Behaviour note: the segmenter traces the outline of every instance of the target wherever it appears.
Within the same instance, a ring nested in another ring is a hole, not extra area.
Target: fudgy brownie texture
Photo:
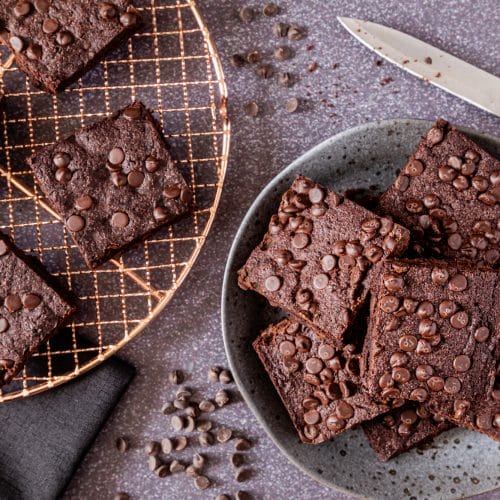
[[[91,68],[111,47],[130,36],[140,24],[140,19],[130,0],[114,0],[106,3],[96,0],[1,0],[0,5],[0,41],[9,46],[15,56],[18,67],[28,75],[34,85],[54,93],[75,80]]]
[[[136,241],[146,237],[160,227],[177,219],[189,210],[191,197],[189,188],[171,157],[163,137],[159,132],[152,117],[140,102],[136,102],[110,118],[84,129],[53,145],[40,149],[29,161],[39,184],[51,205],[59,213],[82,253],[89,267],[95,268]]]
[[[363,429],[371,446],[381,461],[386,461],[414,447],[425,443],[442,432],[454,426],[442,418],[432,415],[426,407],[420,404],[409,403],[402,407],[394,410],[371,421],[363,423]]]
[[[452,420],[458,425],[476,429],[496,439],[500,438],[500,407],[486,409],[483,405],[494,388],[496,372],[496,353],[499,337],[500,288],[499,271],[486,267],[481,268],[461,262],[417,259],[385,261],[378,266],[372,284],[373,289],[369,327],[369,365],[366,383],[371,394],[379,401],[403,398],[424,404],[432,413]]]
[[[0,386],[7,384],[23,367],[28,358],[47,340],[63,326],[74,312],[74,306],[54,288],[47,273],[41,268],[41,264],[28,257],[15,247],[9,238],[0,233]]]
[[[362,357],[358,347],[354,344],[347,344],[340,350],[334,344],[317,336],[313,330],[289,319],[285,319],[278,324],[269,326],[254,342],[253,346],[278,392],[302,441],[311,444],[318,444],[385,412],[389,409],[388,405],[375,403],[361,385]]]
[[[304,177],[298,177],[283,197],[277,214],[273,216],[263,240],[250,256],[244,267],[239,272],[239,285],[244,289],[251,289],[264,295],[272,304],[280,307],[314,329],[321,335],[341,342],[344,334],[351,325],[367,296],[367,277],[373,264],[390,256],[398,256],[406,249],[409,242],[409,231],[388,219],[380,217],[349,200],[332,192]]]
[[[438,120],[435,126],[430,129],[394,183],[381,197],[375,212],[388,216],[411,230],[416,249],[430,251],[432,256],[447,258],[463,258],[475,262],[498,266],[500,253],[500,221],[499,212],[500,190],[500,162],[467,137],[443,120]]]

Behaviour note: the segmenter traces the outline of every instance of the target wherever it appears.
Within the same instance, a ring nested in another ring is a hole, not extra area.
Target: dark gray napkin
[[[69,383],[40,395],[17,401],[0,404],[0,500],[52,500],[61,495],[77,467],[133,377],[134,368],[114,357],[99,367]]]

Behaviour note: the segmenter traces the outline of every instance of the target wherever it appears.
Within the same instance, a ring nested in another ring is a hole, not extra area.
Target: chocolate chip
[[[450,394],[455,394],[459,392],[461,388],[461,383],[459,379],[455,377],[449,377],[445,380],[444,387],[444,391]]]
[[[203,400],[198,404],[200,411],[207,413],[210,413],[216,410],[215,406],[213,402],[209,400]]]
[[[144,174],[141,172],[137,170],[132,170],[127,176],[127,181],[130,187],[135,188],[137,188],[141,186],[144,181]]]
[[[116,17],[118,13],[115,6],[113,4],[106,2],[101,2],[99,5],[99,16],[104,19],[108,20],[112,19]]]
[[[433,283],[437,285],[444,285],[448,282],[449,276],[447,269],[433,268],[431,272],[431,278]]]
[[[235,450],[238,451],[245,451],[250,449],[251,448],[251,444],[250,441],[244,438],[239,438],[235,443]]]
[[[8,330],[10,326],[8,321],[6,318],[0,317],[0,333],[4,333]]]
[[[73,36],[70,32],[66,31],[59,31],[56,36],[56,43],[62,47],[65,47],[69,45],[74,41],[74,37]]]
[[[256,117],[258,115],[259,109],[259,108],[256,102],[252,101],[247,103],[246,103],[244,107],[245,114],[252,117]]]
[[[184,375],[182,371],[180,370],[173,370],[168,373],[167,379],[168,377],[168,382],[171,384],[177,385],[182,383],[184,379]]]
[[[445,382],[444,381],[441,377],[435,376],[431,376],[427,381],[428,388],[432,390],[430,391],[438,392],[442,390],[443,390]]]
[[[313,357],[307,360],[305,364],[305,367],[308,373],[312,374],[316,374],[320,373],[324,366],[323,362],[319,358]]]
[[[399,298],[393,295],[386,295],[379,300],[379,306],[383,311],[387,313],[391,313],[395,312],[398,308],[400,303]]]
[[[149,441],[145,446],[145,451],[147,455],[151,456],[155,456],[159,454],[161,450],[161,444],[156,441]]]
[[[158,159],[151,155],[146,158],[145,163],[145,168],[147,172],[151,173],[155,173],[158,169],[159,165],[158,164]]]
[[[327,287],[329,279],[328,275],[324,274],[319,274],[313,277],[313,285],[315,289],[321,290]]]
[[[25,44],[23,40],[19,37],[15,36],[11,36],[9,40],[10,45],[14,52],[19,53],[21,53],[25,48]]]
[[[262,64],[257,67],[256,73],[258,77],[265,79],[272,77],[273,73],[273,69],[271,65],[267,64]]]
[[[127,13],[123,13],[120,17],[120,22],[122,26],[127,27],[134,26],[137,22],[137,15],[133,12],[125,12]]]
[[[405,353],[401,352],[396,352],[392,354],[389,362],[391,367],[401,367],[408,363],[408,357]]]
[[[22,301],[24,307],[29,310],[35,309],[37,307],[41,304],[42,300],[38,295],[34,294],[27,294],[23,296]]]
[[[287,88],[292,86],[293,84],[293,79],[291,74],[287,72],[280,72],[278,75],[278,82],[280,86]]]
[[[54,19],[48,18],[43,21],[42,26],[42,31],[47,34],[52,34],[56,32],[59,28],[59,26],[60,26],[58,21]]]
[[[415,375],[418,381],[425,381],[432,377],[434,372],[432,366],[428,365],[418,365],[415,371]]]
[[[392,273],[384,275],[383,280],[384,285],[387,290],[391,292],[395,292],[402,291],[404,285],[404,281],[402,277],[397,274]]]
[[[337,262],[337,260],[335,256],[331,255],[326,255],[322,257],[321,262],[321,266],[323,270],[323,271],[328,272],[332,271],[336,266]]]
[[[263,14],[267,17],[275,17],[279,12],[279,8],[276,4],[272,3],[267,3],[263,8]]]
[[[286,357],[290,357],[294,355],[296,353],[296,349],[295,344],[290,341],[286,340],[285,340],[281,342],[279,346],[279,350],[282,355]]]
[[[307,247],[308,246],[310,242],[310,238],[307,234],[303,233],[296,233],[292,238],[292,246],[297,249],[303,249]]]
[[[486,414],[481,414],[483,415],[478,415],[476,418],[476,424],[479,429],[485,431],[490,430],[492,427],[492,415]]]
[[[200,446],[204,447],[208,447],[214,444],[214,438],[212,434],[210,432],[206,431],[201,433],[200,434],[198,438]]]
[[[336,414],[336,416],[340,419],[349,419],[353,417],[354,415],[354,410],[352,406],[348,403],[345,401],[340,400],[335,410]]]
[[[484,192],[488,189],[489,185],[488,181],[485,177],[481,176],[476,176],[472,178],[472,185],[476,190],[480,192]]]
[[[74,205],[77,210],[88,210],[92,207],[93,203],[93,202],[92,198],[88,195],[83,195],[81,196],[75,200],[75,204]]]
[[[229,384],[233,382],[233,377],[231,372],[227,369],[222,369],[219,375],[219,382],[220,382],[224,384]]]
[[[464,311],[460,311],[456,313],[450,318],[450,323],[453,328],[458,329],[465,328],[467,325],[469,321],[468,314]]]
[[[141,106],[133,105],[131,105],[123,111],[122,115],[128,120],[130,121],[134,121],[140,119],[142,116],[142,110]]]
[[[430,146],[434,146],[441,142],[444,138],[444,134],[442,129],[437,127],[432,127],[428,132],[426,138]]]
[[[244,457],[245,456],[240,453],[233,453],[230,458],[230,462],[233,467],[239,467],[243,465],[245,461]]]
[[[453,187],[459,191],[463,191],[469,187],[469,183],[468,179],[464,176],[460,175],[454,179],[452,185],[453,183]]]
[[[125,154],[122,148],[118,147],[114,147],[109,153],[108,158],[109,163],[113,165],[120,165],[124,162],[125,158]]]
[[[401,175],[396,179],[395,184],[395,188],[400,192],[405,192],[408,188],[410,184],[410,178],[405,175]]]
[[[113,500],[130,500],[130,496],[125,492],[119,492],[114,495]]]
[[[497,202],[497,196],[496,196],[492,193],[483,193],[478,196],[478,200],[485,204],[489,206],[494,206]]]
[[[169,468],[170,472],[174,474],[184,472],[186,468],[184,464],[183,464],[177,460],[173,460],[170,464]]]
[[[293,54],[291,49],[289,47],[285,46],[279,46],[274,49],[273,54],[274,59],[281,62],[287,60],[291,58]]]
[[[20,1],[15,5],[14,10],[14,15],[19,18],[20,17],[24,17],[28,15],[30,13],[31,9],[31,3],[27,1]]]
[[[403,335],[399,340],[399,345],[402,351],[409,352],[411,352],[415,350],[417,346],[417,340],[415,336],[411,335]]]
[[[273,275],[266,278],[264,285],[267,291],[271,292],[275,292],[279,290],[281,288],[282,282],[281,278]]]
[[[394,381],[398,383],[403,384],[409,381],[411,377],[410,371],[406,368],[402,367],[397,367],[392,370],[392,377]]]
[[[239,14],[240,19],[244,22],[249,23],[253,21],[255,13],[253,8],[248,6],[245,6],[240,9]]]
[[[305,32],[299,27],[295,25],[291,25],[289,29],[287,35],[288,39],[291,41],[298,41],[304,38],[305,36]]]
[[[467,281],[466,277],[462,274],[456,274],[450,281],[448,285],[449,289],[454,292],[460,292],[466,290],[467,286]]]
[[[199,490],[204,490],[210,487],[211,483],[209,479],[206,476],[200,475],[195,478],[194,479],[194,484],[196,489]]]
[[[287,112],[292,113],[296,112],[298,110],[300,103],[299,99],[298,99],[294,97],[293,98],[289,98],[286,102],[286,108]]]
[[[275,23],[272,28],[272,31],[275,37],[282,38],[287,37],[288,32],[290,27],[288,24],[282,23]]]
[[[423,164],[420,160],[416,159],[411,159],[407,165],[406,165],[404,170],[406,174],[412,177],[415,177],[421,175],[424,169],[424,165]]]
[[[219,443],[225,443],[229,441],[232,437],[233,433],[231,429],[224,427],[220,429],[219,429],[216,434],[216,438]]]
[[[66,224],[67,228],[72,232],[78,232],[82,231],[85,227],[86,223],[84,218],[78,215],[72,215],[67,219]]]
[[[409,399],[413,401],[417,401],[422,403],[425,402],[428,396],[428,393],[426,389],[420,387],[415,389],[410,393],[409,398]]]
[[[474,337],[476,341],[482,343],[486,341],[489,337],[490,332],[488,328],[484,326],[477,328],[474,334]]]
[[[119,171],[115,171],[111,173],[111,179],[113,184],[117,187],[123,187],[128,184],[127,183],[127,178],[123,172]]]

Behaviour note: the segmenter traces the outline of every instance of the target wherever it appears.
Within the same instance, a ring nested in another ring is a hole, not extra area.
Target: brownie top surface
[[[500,237],[500,162],[462,133],[453,128],[446,122],[440,120],[427,133],[393,185],[381,197],[376,211],[390,216],[411,230],[417,244],[431,251],[433,255],[448,258],[462,258],[494,266],[498,265],[500,253],[499,249]]]
[[[18,0],[3,0],[0,4],[0,27],[3,31],[1,37],[11,48],[22,61],[21,67],[51,91],[55,91],[59,84],[69,79],[98,55],[118,36],[138,23],[138,17],[130,0],[114,0],[110,2],[103,2],[96,0],[34,0],[30,1]]]
[[[9,239],[0,233],[0,386],[7,382],[19,371],[28,355],[40,345],[73,311],[73,307],[67,303],[37,271],[31,266],[23,255],[14,246]]]
[[[384,262],[377,269],[378,279],[374,279],[372,306],[369,329],[370,343],[369,369],[367,381],[370,392],[380,400],[400,397],[426,404],[433,413],[453,418],[456,423],[464,424],[483,419],[475,413],[495,385],[495,351],[498,346],[500,297],[499,273],[493,269],[473,267],[465,263],[450,263],[432,260],[405,260]]]
[[[266,296],[271,303],[279,306],[315,328],[323,335],[329,335],[340,340],[365,300],[367,292],[365,282],[372,264],[389,256],[401,254],[408,246],[409,234],[407,230],[385,218],[377,216],[353,202],[332,192],[304,177],[298,177],[288,191],[283,196],[278,213],[271,218],[268,231],[262,242],[252,253],[239,275],[239,283],[242,288],[252,289]]]
[[[116,252],[164,224],[172,221],[187,211],[190,203],[190,191],[175,164],[151,116],[141,103],[135,103],[110,118],[84,129],[53,145],[41,149],[31,158],[30,163],[39,184],[51,204],[64,220],[67,228],[74,238],[90,267],[96,267]]]
[[[382,415],[371,421],[363,423],[363,428],[372,447],[381,460],[387,460],[399,454],[423,443],[454,426],[442,418],[432,415],[426,407],[417,403],[407,403],[403,407],[392,410],[386,414]]]
[[[364,421],[372,418],[388,410],[387,405],[374,403],[361,386],[361,376],[363,359],[359,350],[354,344],[348,344],[342,349],[338,349],[331,343],[318,337],[311,329],[296,322],[287,319],[269,327],[254,341],[254,347],[279,393],[302,440],[307,443],[320,443]]]

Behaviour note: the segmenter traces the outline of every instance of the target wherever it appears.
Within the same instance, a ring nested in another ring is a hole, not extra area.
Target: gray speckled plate
[[[414,450],[384,464],[378,461],[361,430],[347,432],[334,440],[318,446],[300,444],[286,411],[251,346],[251,342],[266,325],[280,318],[280,312],[272,308],[257,294],[240,290],[237,285],[237,270],[243,265],[251,250],[258,244],[266,230],[269,218],[276,210],[282,193],[289,187],[296,175],[303,174],[337,191],[342,191],[350,188],[365,189],[375,193],[384,189],[392,182],[430,123],[412,120],[391,120],[364,125],[341,133],[317,146],[287,167],[262,191],[246,215],[237,234],[228,259],[222,295],[222,317],[225,345],[230,364],[242,394],[266,431],[285,455],[298,467],[319,481],[333,488],[364,497],[405,498],[455,498],[473,495],[492,490],[500,485],[499,468],[500,446],[484,436],[459,429],[454,429],[436,438],[431,446],[424,450]],[[468,131],[470,135],[496,156],[500,157],[500,140]]]

